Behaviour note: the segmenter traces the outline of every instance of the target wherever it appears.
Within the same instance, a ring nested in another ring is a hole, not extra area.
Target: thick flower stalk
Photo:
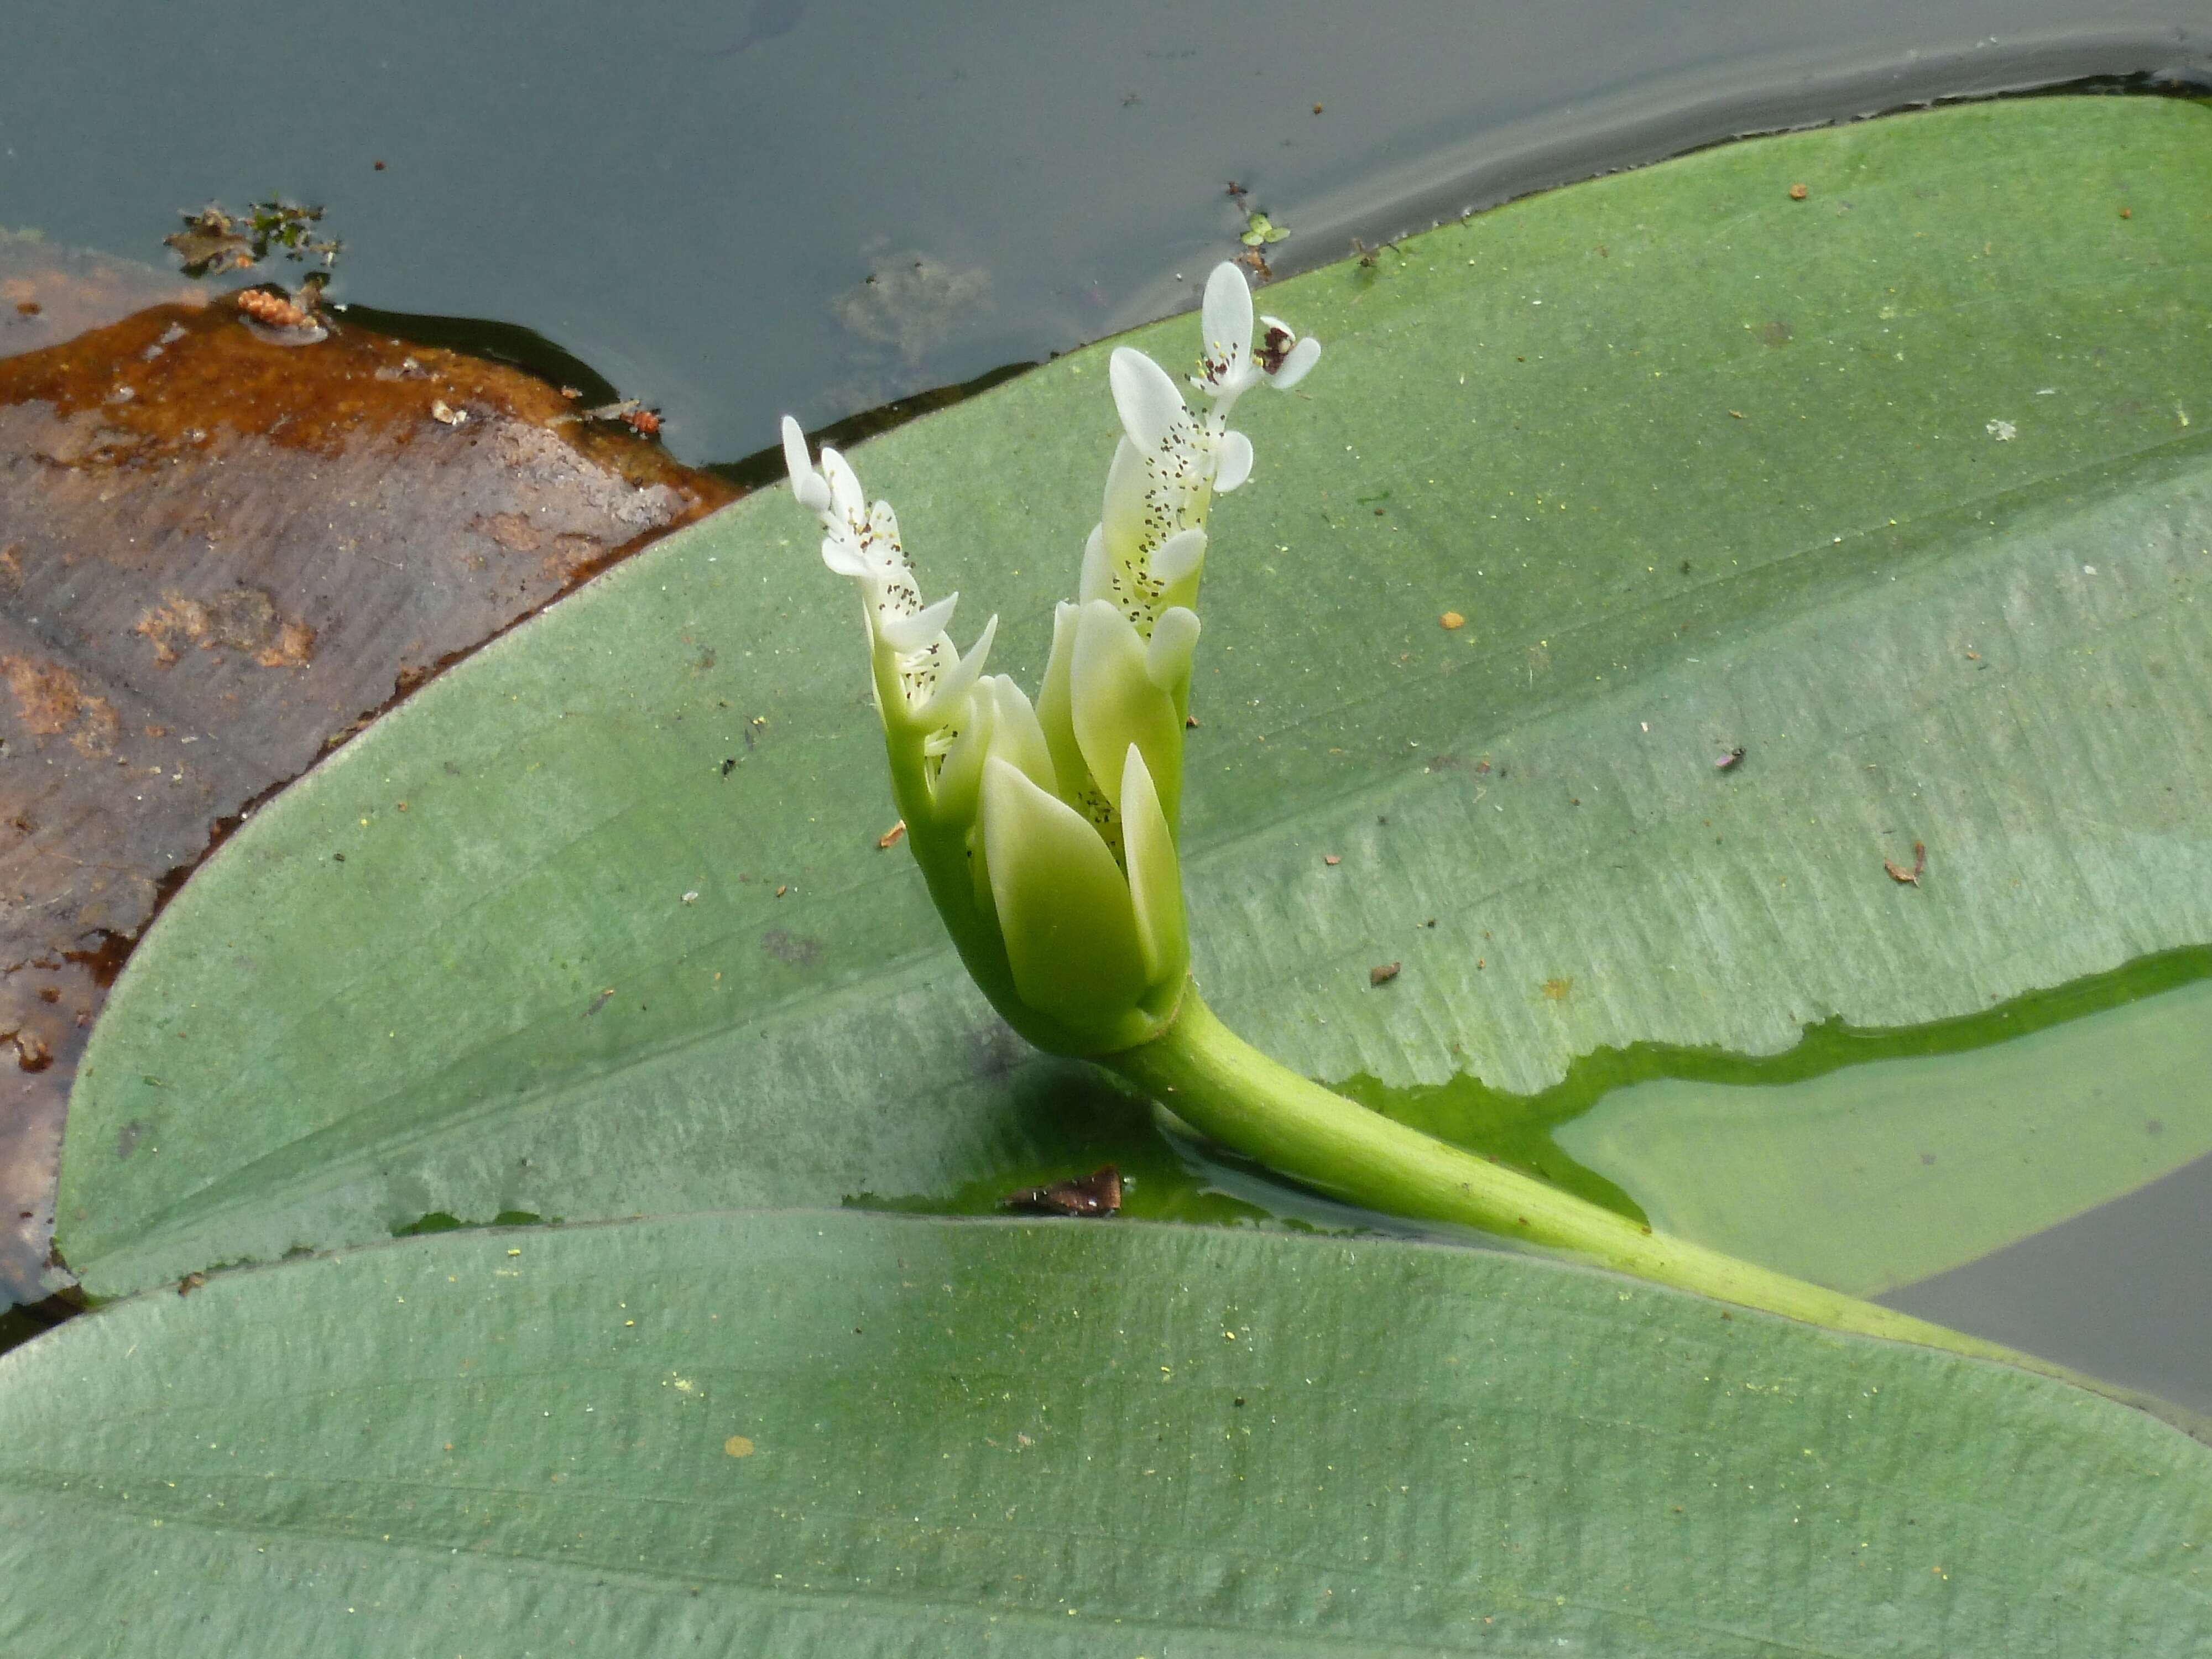
[[[948,634],[958,594],[926,605],[888,502],[868,503],[848,463],[831,448],[812,461],[796,422],[783,421],[785,454],[795,495],[822,522],[823,562],[859,587],[896,799],[935,902],[971,974],[1004,1016],[1033,1043],[1064,1055],[1100,1055],[1149,1042],[1172,1023],[1187,983],[1188,956],[1177,847],[1183,740],[1210,503],[1250,475],[1252,445],[1226,422],[1237,398],[1257,384],[1287,389],[1310,370],[1320,350],[1273,318],[1255,319],[1243,276],[1226,264],[1214,272],[1205,297],[1206,352],[1193,383],[1208,405],[1193,411],[1167,374],[1139,351],[1115,351],[1109,377],[1124,428],[1109,470],[1101,520],[1087,543],[1077,603],[1057,607],[1052,653],[1035,703],[1009,678],[982,674],[996,616],[963,657]]]
[[[963,657],[948,635],[957,594],[926,605],[888,503],[869,505],[844,458],[825,448],[816,465],[794,421],[782,422],[793,493],[821,519],[823,562],[860,589],[895,797],[937,907],[973,977],[1006,1019],[1041,1048],[1097,1060],[1146,1090],[1185,1124],[1322,1191],[1385,1211],[1480,1228],[1529,1245],[1565,1249],[1613,1269],[1835,1328],[1904,1340],[2070,1376],[2058,1367],[1660,1233],[1528,1176],[1420,1133],[1297,1076],[1242,1042],[1211,1012],[1190,983],[1177,825],[1197,605],[1212,501],[1249,477],[1253,447],[1227,422],[1237,398],[1257,384],[1287,390],[1313,368],[1321,349],[1272,317],[1256,319],[1240,271],[1224,264],[1207,283],[1196,410],[1158,365],[1128,348],[1112,354],[1109,380],[1123,430],[1109,470],[1101,519],[1085,548],[1078,602],[1058,605],[1050,660],[1035,703],[1009,678],[982,674],[996,617]]]

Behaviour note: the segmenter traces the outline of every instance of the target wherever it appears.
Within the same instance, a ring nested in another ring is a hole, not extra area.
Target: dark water
[[[686,460],[725,461],[765,448],[786,409],[814,427],[923,388],[964,381],[1183,307],[1242,223],[1224,186],[1233,179],[1292,236],[1269,251],[1285,270],[1338,258],[1349,246],[1520,192],[1750,131],[1836,118],[1925,100],[2100,76],[2203,76],[2212,62],[2212,0],[2094,6],[2086,0],[1564,0],[1538,7],[1431,0],[1303,0],[1202,8],[1160,0],[916,4],[877,0],[676,0],[636,8],[554,0],[521,10],[405,0],[327,7],[42,3],[9,6],[0,41],[0,225],[158,262],[178,210],[282,195],[328,207],[322,229],[345,240],[333,294],[393,311],[499,319],[542,333],[670,416],[669,442]]]
[[[0,32],[0,226],[162,264],[179,210],[281,196],[326,206],[324,230],[343,239],[332,296],[387,311],[463,319],[459,337],[545,338],[620,392],[662,407],[671,447],[690,461],[729,461],[763,449],[786,409],[816,428],[930,388],[971,380],[1184,307],[1243,224],[1229,180],[1293,234],[1269,254],[1285,272],[1341,257],[1355,234],[1371,240],[1528,191],[1751,131],[2095,76],[2212,81],[2212,0],[2091,6],[2083,0],[1565,0],[1544,7],[1381,0],[1200,8],[1144,0],[1075,6],[889,4],[888,0],[684,0],[623,9],[571,0],[519,10],[428,3],[205,9],[118,0],[10,6]],[[2204,1164],[1887,1300],[2191,1401],[2212,1387],[2212,1324],[2203,1301],[2212,1167]],[[1304,1213],[1249,1173],[1194,1170],[1158,1147],[1157,1194],[1214,1188],[1226,1213]]]

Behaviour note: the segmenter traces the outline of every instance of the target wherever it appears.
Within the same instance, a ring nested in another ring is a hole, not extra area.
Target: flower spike
[[[1286,391],[1308,374],[1321,354],[1317,340],[1298,340],[1286,325],[1273,317],[1260,319],[1263,330],[1255,345],[1251,295],[1240,269],[1225,262],[1207,280],[1202,313],[1206,347],[1191,383],[1210,403],[1204,413],[1190,409],[1170,377],[1142,352],[1117,349],[1109,362],[1109,379],[1125,434],[1113,459],[1093,549],[1087,553],[1081,598],[1109,599],[1146,639],[1162,613],[1173,605],[1194,605],[1203,544],[1175,545],[1192,532],[1203,532],[1214,495],[1231,493],[1249,479],[1255,459],[1248,436],[1228,427],[1230,412],[1243,392],[1261,383]]]
[[[878,667],[878,702],[887,724],[921,722],[927,735],[957,722],[964,697],[980,672],[997,623],[993,617],[966,659],[962,658],[945,631],[958,598],[957,592],[925,607],[891,508],[886,501],[868,506],[856,475],[838,451],[823,448],[819,471],[808,459],[805,436],[795,421],[786,416],[781,424],[784,452],[795,495],[815,512],[826,533],[821,550],[825,567],[854,580],[860,590]]]
[[[1253,446],[1226,422],[1237,398],[1260,383],[1286,391],[1312,370],[1320,348],[1272,317],[1255,319],[1242,273],[1224,264],[1209,278],[1203,309],[1207,348],[1194,384],[1209,406],[1196,413],[1158,366],[1127,348],[1111,355],[1111,386],[1124,428],[1109,467],[1101,520],[1085,549],[1078,603],[1059,605],[1044,681],[1034,706],[1007,678],[981,674],[996,617],[964,658],[947,635],[957,595],[925,605],[888,504],[867,505],[852,467],[832,449],[813,459],[795,422],[783,422],[783,446],[795,497],[822,522],[824,564],[860,589],[895,797],[935,904],[974,981],[1012,1027],[1041,1048],[1094,1060],[1143,1089],[1185,1124],[1327,1194],[1432,1220],[1471,1224],[1528,1245],[1570,1248],[1603,1265],[1802,1320],[2013,1363],[2084,1382],[2062,1369],[1680,1240],[1336,1096],[1244,1044],[1216,1018],[1193,987],[1176,824],[1200,583],[1212,499],[1247,480]]]
[[[1319,349],[1270,319],[1255,349],[1251,300],[1240,272],[1224,264],[1206,290],[1207,350],[1197,383],[1211,406],[1194,411],[1172,379],[1146,356],[1124,347],[1111,354],[1109,379],[1124,430],[1109,465],[1101,519],[1085,550],[1077,604],[1060,605],[1042,687],[1034,706],[1010,678],[982,674],[998,619],[992,617],[965,657],[949,637],[957,593],[926,605],[888,502],[868,503],[851,465],[832,448],[812,459],[797,422],[784,419],[781,440],[795,496],[822,524],[823,562],[861,592],[895,797],[935,902],[970,973],[1006,1018],[1038,1046],[1062,1054],[1113,1054],[1152,1040],[1171,1024],[1182,1002],[1189,963],[1176,830],[1200,580],[1211,542],[1206,525],[1212,498],[1244,483],[1254,462],[1250,441],[1225,425],[1230,405],[1251,384],[1286,385],[1307,370]]]

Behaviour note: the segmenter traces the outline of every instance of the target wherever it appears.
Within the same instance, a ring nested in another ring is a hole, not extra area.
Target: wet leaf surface
[[[43,1265],[61,1115],[86,1035],[116,970],[168,890],[239,816],[453,659],[640,544],[729,498],[726,487],[627,435],[581,424],[559,391],[507,367],[326,321],[330,337],[302,349],[274,343],[227,298],[143,309],[69,340],[0,362],[0,1294],[34,1294]],[[22,276],[54,317],[95,315],[117,295],[164,285],[124,265],[57,258]],[[467,416],[450,428],[431,416],[441,402]],[[136,1147],[126,1125],[115,1150]]]
[[[138,263],[94,252],[55,245],[35,234],[0,229],[0,359],[52,346],[155,304],[204,305],[209,294],[203,286]]]
[[[450,1233],[151,1291],[0,1358],[0,1583],[38,1588],[0,1608],[0,1645],[22,1659],[221,1652],[241,1659],[495,1653],[1058,1656],[1058,1659],[1440,1655],[2105,1659],[2198,1652],[2212,1620],[2212,1452],[2139,1412],[2011,1368],[1820,1331],[1593,1272],[1490,1252],[1108,1221],[942,1221],[803,1212],[698,1215],[524,1232]]]

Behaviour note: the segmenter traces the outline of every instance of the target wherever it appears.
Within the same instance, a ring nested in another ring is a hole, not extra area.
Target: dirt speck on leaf
[[[811,967],[822,958],[825,950],[824,943],[819,939],[779,927],[767,930],[762,935],[762,947],[777,961],[799,969]]]

